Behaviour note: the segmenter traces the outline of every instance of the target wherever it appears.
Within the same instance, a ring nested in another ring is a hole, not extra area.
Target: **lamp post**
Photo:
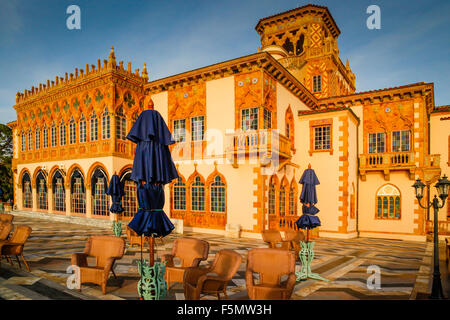
[[[448,180],[446,174],[443,177],[439,179],[435,186],[442,201],[442,205],[439,205],[439,201],[436,195],[431,202],[424,206],[421,204],[421,200],[423,197],[423,191],[426,185],[418,179],[416,181],[412,187],[416,188],[415,189],[416,197],[418,200],[420,207],[427,209],[433,206],[434,212],[434,265],[433,278],[432,291],[430,297],[432,299],[442,299],[444,298],[441,281],[439,266],[439,249],[438,226],[438,213],[439,209],[445,205],[445,201],[448,196],[448,192],[450,184],[450,181]]]

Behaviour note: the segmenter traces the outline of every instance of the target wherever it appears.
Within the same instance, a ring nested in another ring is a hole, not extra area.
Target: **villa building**
[[[435,107],[433,83],[418,83],[364,92],[356,92],[355,77],[348,60],[344,64],[340,59],[337,41],[340,31],[326,6],[307,5],[259,20],[255,28],[261,38],[261,46],[257,53],[149,82],[146,65],[140,72],[117,62],[112,48],[109,58],[46,83],[17,94],[15,107],[18,120],[8,124],[13,130],[14,201],[18,210],[84,217],[88,219],[113,219],[108,210],[110,200],[105,193],[110,177],[117,172],[125,188],[124,212],[118,219],[129,221],[137,210],[136,185],[130,179],[135,145],[126,139],[126,135],[142,110],[149,107],[159,111],[166,121],[177,143],[170,148],[181,178],[167,186],[165,211],[175,221],[183,221],[184,229],[226,235],[235,231],[246,237],[258,237],[264,229],[292,230],[301,212],[298,180],[310,164],[319,178],[318,194],[321,224],[314,236],[344,238],[364,236],[424,241],[432,216],[418,205],[412,185],[417,177],[433,185],[442,174],[450,175],[450,106]],[[450,209],[448,203],[440,212],[440,232],[449,233]]]

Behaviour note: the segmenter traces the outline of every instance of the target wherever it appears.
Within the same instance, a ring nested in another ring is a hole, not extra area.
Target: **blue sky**
[[[1,0],[0,7],[0,122],[5,123],[16,119],[14,106],[16,92],[23,90],[71,72],[77,67],[84,69],[86,63],[95,64],[98,58],[105,59],[109,56],[109,48],[114,44],[117,61],[132,62],[132,69],[141,68],[146,61],[151,81],[156,79],[257,52],[260,39],[254,28],[259,19],[312,2],[295,0],[276,0],[178,1],[110,0],[106,1],[52,0],[42,1],[20,0]],[[323,1],[317,0],[312,3],[328,6],[341,31],[338,41],[341,59],[345,63],[347,57],[356,76],[356,91],[363,91],[407,84],[422,81],[435,83],[435,105],[450,104],[450,39],[448,29],[450,18],[450,1],[442,0],[413,1],[399,0],[335,0]],[[81,7],[81,30],[68,30],[66,26],[66,9],[71,3]],[[381,30],[370,30],[366,27],[367,7],[372,4],[380,5],[381,11]]]

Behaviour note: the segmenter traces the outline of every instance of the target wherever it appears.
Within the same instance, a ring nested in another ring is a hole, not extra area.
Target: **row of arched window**
[[[59,124],[52,122],[49,129],[46,124],[41,128],[37,127],[33,130],[21,131],[21,151],[29,151],[36,149],[52,147],[67,145],[67,125],[62,118]],[[68,124],[68,144],[84,143],[88,141],[95,141],[99,140],[99,118],[93,110],[90,118],[86,119],[83,113],[77,123],[72,116]],[[115,116],[116,120],[116,137],[125,141],[127,130],[127,119],[121,106],[118,110]],[[110,115],[106,106],[101,116],[101,139],[109,139],[111,136],[110,121]],[[137,112],[131,119],[133,125],[138,116]],[[87,128],[89,124],[89,137],[87,134]]]
[[[207,184],[200,174],[194,173],[195,174],[188,179],[187,183],[181,175],[172,185],[172,210],[179,211],[206,212],[205,211],[220,213],[226,213],[226,182],[224,177],[220,173],[215,173],[209,178]]]
[[[282,217],[288,215],[297,215],[297,206],[298,190],[295,178],[292,179],[291,183],[289,183],[285,176],[280,183],[282,184],[278,183],[278,179],[275,175],[270,178],[268,192],[268,215],[275,215]]]
[[[55,213],[65,214],[67,209],[66,206],[66,192],[70,192],[70,212],[75,215],[80,215],[82,216],[86,214],[86,188],[85,177],[81,171],[77,168],[72,171],[70,177],[65,177],[63,173],[58,169],[54,172],[50,178],[41,170],[36,176],[36,205],[38,210],[43,211],[49,210],[48,195],[48,183],[47,179],[50,179],[52,196],[51,210]],[[97,167],[93,172],[91,178],[91,214],[95,217],[105,217],[109,216],[110,199],[106,192],[108,184],[108,179],[106,173],[101,167]],[[127,218],[132,218],[137,211],[136,190],[136,186],[135,182],[130,180],[130,171],[122,175],[121,181],[124,186],[125,195],[122,200],[125,211],[122,215]],[[22,204],[24,209],[33,209],[33,191],[31,185],[31,179],[29,173],[25,172],[22,176]],[[68,190],[66,190],[66,183],[65,179],[69,179]]]

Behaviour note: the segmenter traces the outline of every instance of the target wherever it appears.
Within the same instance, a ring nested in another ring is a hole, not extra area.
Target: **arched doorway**
[[[91,178],[91,188],[92,210],[92,215],[95,217],[109,217],[110,213],[109,208],[109,196],[106,194],[108,182],[106,173],[104,171],[101,167],[97,167],[94,171]]]
[[[124,196],[122,200],[122,205],[124,209],[122,215],[122,219],[127,220],[131,220],[136,213],[138,208],[137,197],[137,187],[136,182],[130,179],[131,173],[131,169],[123,173],[120,179],[122,185],[124,190]]]

